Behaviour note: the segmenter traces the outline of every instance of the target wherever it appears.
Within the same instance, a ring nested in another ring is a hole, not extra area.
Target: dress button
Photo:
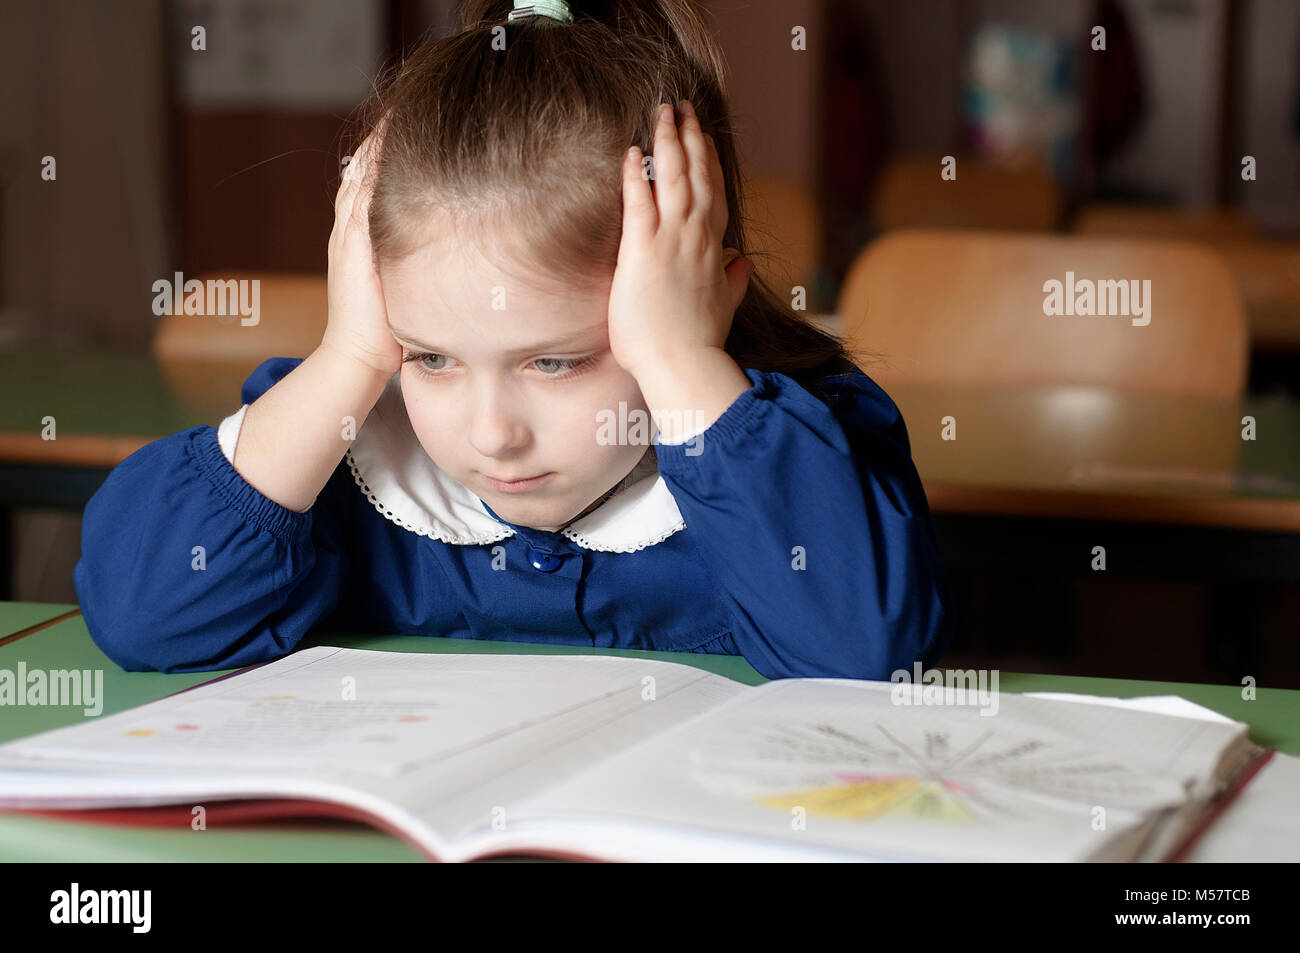
[[[559,568],[562,562],[561,558],[551,553],[541,551],[530,547],[526,554],[531,565],[537,570],[543,572],[552,572]]]

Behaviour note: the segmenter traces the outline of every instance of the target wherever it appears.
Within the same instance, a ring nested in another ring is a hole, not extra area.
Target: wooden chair
[[[864,368],[885,387],[891,382],[980,387],[1091,385],[1131,392],[1237,399],[1244,391],[1247,360],[1247,333],[1237,286],[1223,261],[1208,249],[1189,244],[970,231],[907,230],[886,235],[869,245],[852,265],[837,302],[847,343],[860,354],[879,354],[879,362],[863,358]],[[1130,316],[1045,314],[1045,282],[1066,280],[1069,271],[1076,281],[1150,279],[1149,324],[1135,327]]]
[[[955,228],[972,227],[1011,230],[1054,230],[1060,220],[1063,203],[1061,193],[1048,174],[1040,168],[1010,169],[967,157],[956,157],[956,179],[942,180],[939,159],[935,156],[895,159],[882,172],[871,197],[869,216],[879,231],[911,227]]]
[[[183,314],[183,298],[174,304],[173,312],[162,317],[153,341],[152,353],[164,377],[178,400],[199,416],[226,415],[239,407],[239,385],[263,361],[272,356],[306,357],[319,345],[327,323],[327,281],[326,276],[252,272],[236,272],[196,276],[206,290],[208,280],[258,282],[258,310],[256,323],[244,324],[241,315]]]
[[[758,275],[777,291],[783,294],[796,285],[802,285],[811,294],[821,256],[822,223],[817,203],[809,189],[798,181],[780,175],[755,175],[747,178],[745,194],[745,211],[750,223],[746,236],[750,245],[749,257],[754,262]]]
[[[1300,242],[1275,240],[1259,236],[1247,217],[1235,209],[1176,210],[1120,205],[1097,205],[1082,209],[1074,224],[1074,231],[1081,235],[1098,236],[1179,238],[1206,244],[1222,257],[1240,286],[1249,325],[1252,345],[1263,350],[1300,351]]]

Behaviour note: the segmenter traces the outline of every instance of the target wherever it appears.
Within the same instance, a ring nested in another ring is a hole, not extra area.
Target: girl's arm
[[[233,460],[237,471],[266,497],[297,513],[308,510],[391,377],[400,370],[402,350],[389,329],[382,288],[368,232],[368,214],[376,169],[374,158],[385,128],[383,122],[363,141],[345,171],[335,201],[336,214],[328,248],[328,320],[321,345],[305,361],[245,411]]]
[[[244,479],[266,497],[291,510],[304,513],[311,507],[384,389],[390,376],[323,344],[244,411],[233,461],[234,467]]]
[[[952,599],[924,493],[911,458],[905,426],[892,400],[863,373],[847,379],[839,398],[830,407],[783,374],[745,370],[752,385],[703,434],[686,444],[655,446],[659,465],[720,595],[729,605],[733,623],[731,641],[717,650],[739,652],[765,677],[843,677],[888,680],[893,670],[932,665],[952,638]]]
[[[119,464],[89,502],[84,512],[81,556],[73,572],[78,598],[91,638],[110,659],[129,671],[187,672],[236,667],[281,657],[291,651],[311,627],[334,610],[350,582],[355,493],[347,467],[337,466],[308,512],[295,512],[263,494],[233,467],[219,442],[217,427],[206,426],[186,430],[145,446]],[[283,395],[296,394],[289,371],[307,364],[294,359],[271,359],[258,368],[244,386],[245,413],[284,384]],[[285,454],[282,464],[291,468],[295,462]],[[314,370],[300,376],[306,382]]]
[[[328,248],[328,320],[321,345],[293,371],[245,411],[232,463],[243,477],[269,499],[300,513],[308,510],[392,376],[400,370],[402,350],[388,327],[386,308],[368,230],[368,214],[376,169],[374,158],[385,128],[382,123],[363,141],[345,171],[335,201],[336,214]]]
[[[722,169],[713,139],[704,135],[690,103],[682,103],[680,132],[671,106],[662,108],[656,125],[653,186],[635,146],[623,162],[624,221],[618,261],[610,293],[609,330],[613,356],[636,380],[669,441],[694,427],[672,423],[675,414],[710,425],[688,443],[656,446],[659,465],[718,591],[732,610],[732,634],[717,641],[717,651],[738,651],[766,677],[817,676],[887,679],[894,670],[933,660],[951,638],[951,601],[925,497],[910,455],[905,426],[892,401],[861,372],[848,379],[834,411],[785,375],[741,369],[724,350],[733,315],[743,299],[752,268],[739,257],[729,262],[722,245],[728,219]]]
[[[306,360],[274,359],[263,363],[244,385],[244,408],[219,428],[197,427],[150,444],[121,463],[87,505],[83,526],[83,552],[73,574],[84,616],[93,639],[108,656],[127,670],[196,671],[250,664],[287,654],[315,622],[333,610],[348,579],[354,492],[339,462],[389,380],[400,368],[402,350],[391,334],[368,231],[368,208],[374,180],[373,152],[382,138],[383,123],[364,141],[342,177],[328,252],[328,322],[321,345]]]

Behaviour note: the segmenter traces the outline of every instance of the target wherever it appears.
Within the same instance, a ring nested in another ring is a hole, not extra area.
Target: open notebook
[[[1173,860],[1272,753],[1249,742],[1246,726],[1173,697],[1134,702],[1009,694],[958,704],[899,704],[892,683],[835,679],[786,679],[753,687],[682,664],[607,656],[409,654],[324,647],[305,650],[124,712],[0,745],[0,809],[66,813],[110,808],[188,827],[199,806],[212,819],[322,814],[364,821],[405,840],[434,860],[461,861],[502,853],[605,860]]]

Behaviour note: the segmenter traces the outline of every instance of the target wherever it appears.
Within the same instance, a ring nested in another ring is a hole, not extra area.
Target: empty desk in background
[[[1272,597],[1258,587],[1300,587],[1300,405],[1280,399],[1203,400],[1122,393],[1102,388],[1066,387],[983,389],[894,384],[889,390],[906,420],[914,460],[923,481],[948,568],[979,573],[990,570],[1009,587],[1032,578],[1034,597],[1065,620],[1075,618],[1073,578],[1143,579],[1193,583],[1205,586],[1208,649],[1216,671],[1255,672],[1262,639],[1300,637],[1300,619],[1285,633],[1259,611]],[[1105,547],[1106,573],[1092,575],[1093,548]],[[1255,418],[1255,440],[1242,440],[1243,416]],[[1073,631],[1058,631],[1062,651],[1072,644]]]
[[[982,389],[895,384],[888,389],[907,422],[913,457],[933,508],[937,512],[1109,520],[1300,534],[1300,404],[1271,398],[1218,401],[1124,393],[1103,388],[1065,387]],[[1244,417],[1254,418],[1254,440],[1242,439]]]
[[[81,509],[116,465],[145,444],[195,425],[217,423],[240,406],[240,387],[252,367],[219,363],[183,376],[162,370],[149,355],[113,353],[69,353],[46,349],[38,351],[0,351],[0,599],[9,596],[12,509],[23,505]]]

